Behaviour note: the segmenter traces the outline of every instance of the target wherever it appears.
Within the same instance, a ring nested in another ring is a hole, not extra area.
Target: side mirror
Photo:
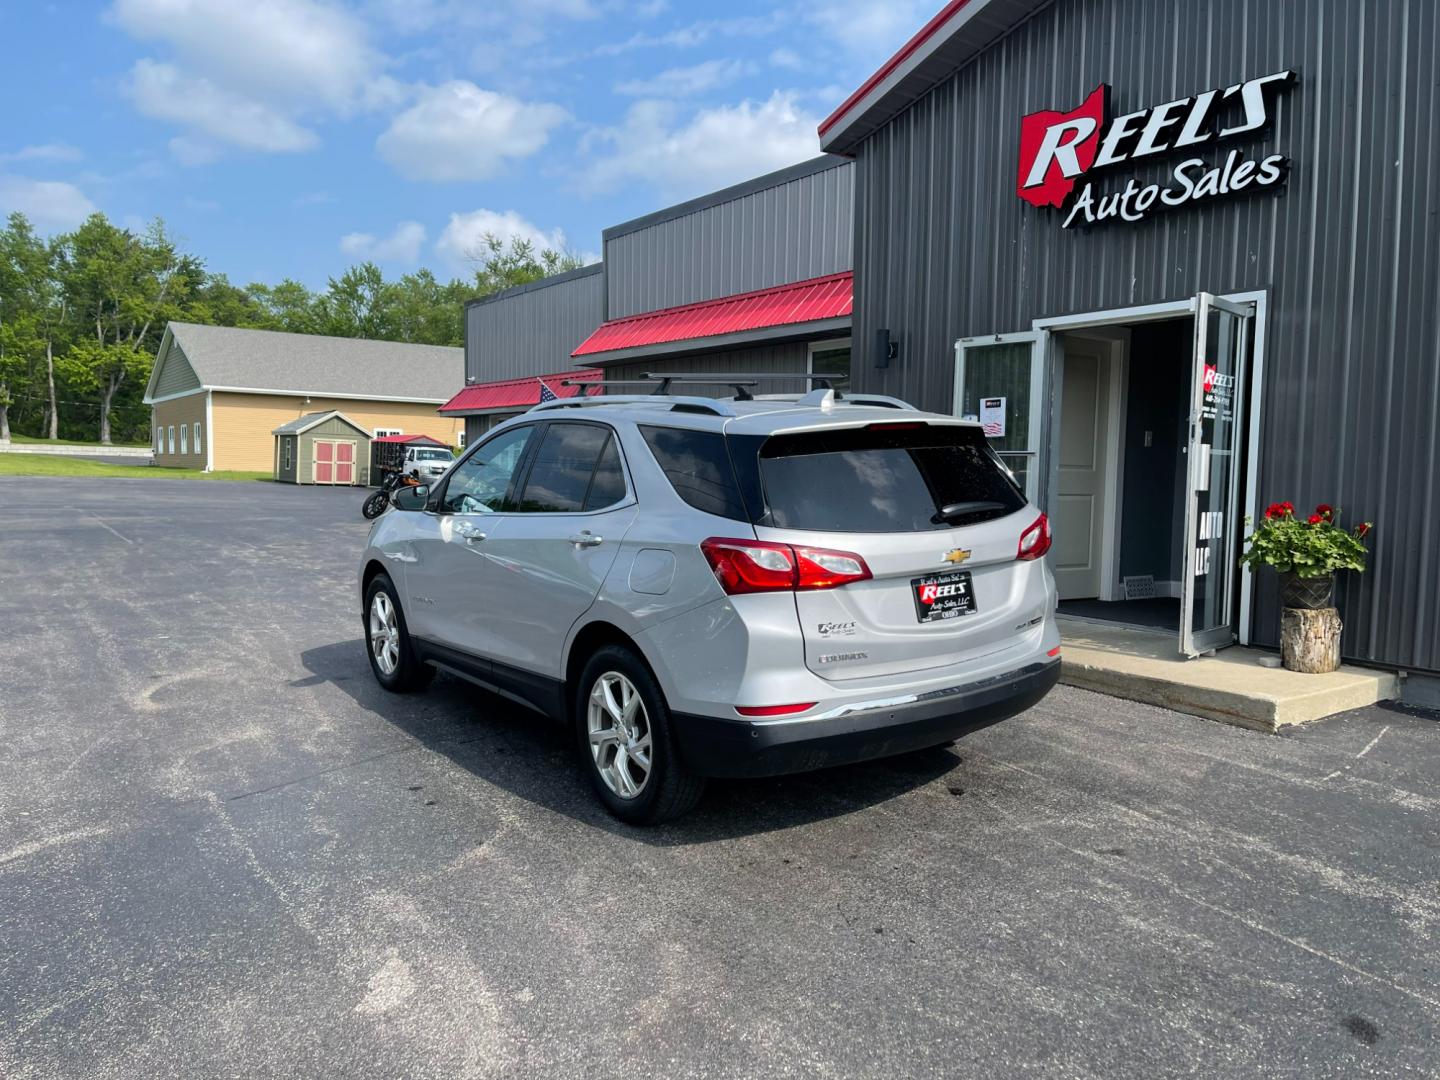
[[[408,511],[419,511],[424,509],[428,502],[430,494],[430,485],[402,486],[394,492],[391,497],[392,504],[397,510]]]

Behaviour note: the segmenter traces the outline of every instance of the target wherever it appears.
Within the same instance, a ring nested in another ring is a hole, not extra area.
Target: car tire
[[[681,760],[672,734],[671,715],[663,693],[648,667],[631,649],[611,644],[600,649],[586,662],[574,691],[574,711],[577,740],[583,766],[599,799],[614,816],[632,825],[652,825],[678,818],[697,805],[704,788],[704,779],[690,772]]]
[[[395,586],[386,574],[380,572],[366,588],[362,620],[366,652],[375,678],[384,689],[398,693],[410,692],[426,688],[433,678],[436,670],[417,657]]]

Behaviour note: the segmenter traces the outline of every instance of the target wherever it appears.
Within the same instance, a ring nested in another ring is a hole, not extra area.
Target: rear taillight
[[[863,559],[855,553],[753,540],[711,537],[702,542],[700,547],[722,588],[730,595],[759,592],[828,589],[871,578],[872,574]]]
[[[1034,560],[1043,557],[1050,549],[1052,540],[1047,516],[1043,513],[1021,533],[1017,551],[1017,559],[1023,561]]]
[[[794,704],[761,706],[736,706],[735,711],[742,716],[751,717],[771,717],[791,715],[806,711],[814,706],[817,702],[803,702]]]

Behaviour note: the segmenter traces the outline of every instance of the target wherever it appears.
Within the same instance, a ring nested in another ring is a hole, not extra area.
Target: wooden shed
[[[306,414],[273,430],[275,449],[274,479],[278,482],[340,486],[369,485],[371,434],[338,410]]]

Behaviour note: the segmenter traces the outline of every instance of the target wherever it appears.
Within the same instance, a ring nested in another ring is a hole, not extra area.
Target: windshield
[[[954,425],[929,425],[922,422],[873,425],[868,427],[771,437],[760,450],[760,472],[770,524],[778,528],[814,531],[890,533],[938,530],[979,523],[1013,513],[1025,505],[1024,496],[977,429]]]
[[[418,449],[414,451],[414,460],[421,461],[437,461],[448,462],[454,459],[450,451],[442,449]]]

